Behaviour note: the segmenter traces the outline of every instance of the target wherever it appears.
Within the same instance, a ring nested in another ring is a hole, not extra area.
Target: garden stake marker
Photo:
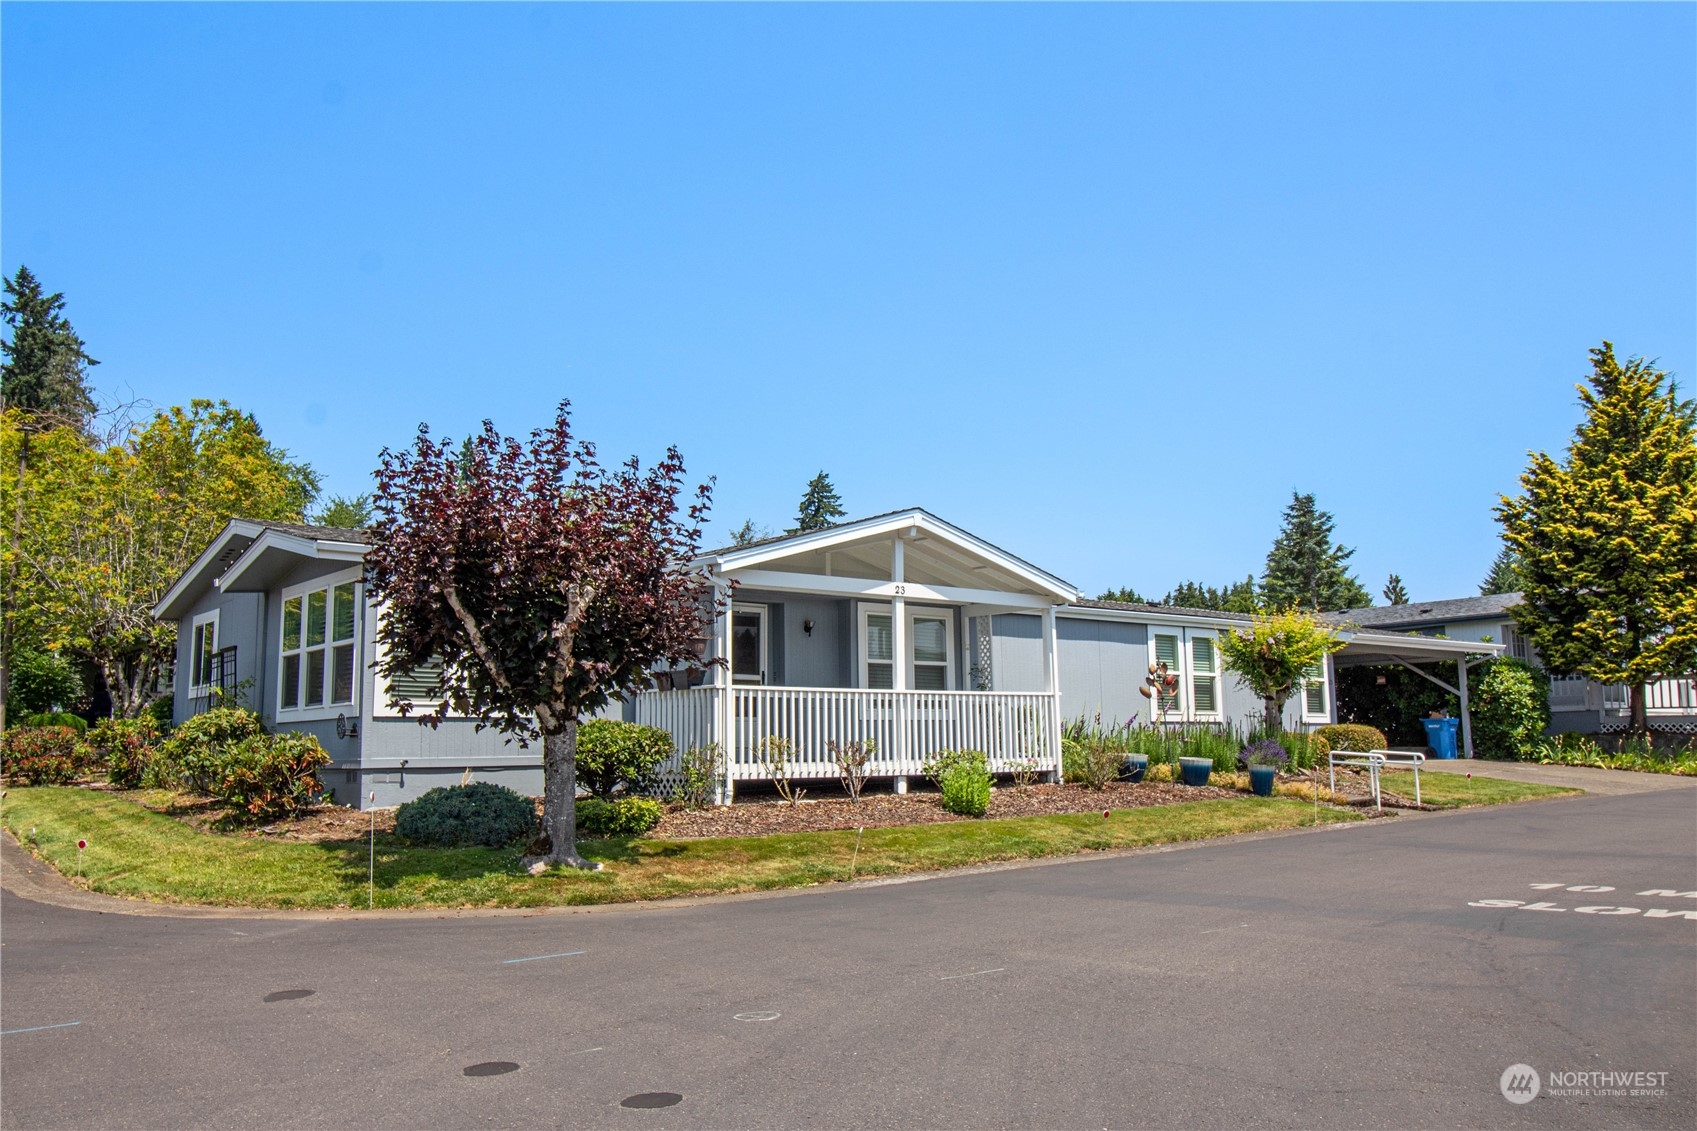
[[[861,838],[864,831],[864,827],[857,828],[857,837],[854,852],[851,858],[851,880],[854,878]]]
[[[375,794],[373,790],[369,796],[372,804],[371,817],[370,847],[368,875],[368,909],[374,909],[375,824]]]
[[[83,853],[87,846],[87,840],[79,838],[77,842],[78,855],[77,858],[77,870],[79,878],[83,876]]]

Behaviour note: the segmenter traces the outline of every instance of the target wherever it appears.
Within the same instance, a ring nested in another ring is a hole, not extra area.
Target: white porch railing
[[[1625,714],[1629,709],[1630,689],[1624,685],[1598,683],[1581,676],[1551,677],[1550,708],[1552,712],[1594,711]],[[1646,709],[1650,714],[1697,714],[1697,678],[1688,676],[1664,678],[1646,685]]]
[[[1058,769],[1059,714],[1056,697],[1045,693],[907,691],[746,686],[729,689],[713,687],[643,693],[635,699],[636,721],[668,730],[680,751],[718,741],[728,752],[728,772],[733,780],[766,778],[759,747],[769,736],[786,740],[793,746],[790,774],[798,778],[836,777],[828,745],[870,740],[875,746],[871,776],[918,775],[927,759],[943,749],[967,749],[985,752],[993,772],[1009,772],[1020,762],[1032,760],[1040,770]],[[716,718],[727,693],[732,697],[727,718]],[[729,741],[721,740],[720,731],[729,725]]]

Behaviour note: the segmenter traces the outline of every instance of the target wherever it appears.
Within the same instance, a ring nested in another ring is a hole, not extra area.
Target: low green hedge
[[[399,837],[416,844],[452,847],[484,846],[498,849],[533,835],[536,823],[534,802],[507,787],[487,782],[473,782],[466,785],[434,788],[398,808],[395,831]]]
[[[661,802],[650,798],[629,796],[611,802],[592,797],[579,800],[576,804],[575,815],[576,829],[582,836],[594,838],[641,836],[651,831],[659,824],[664,812]]]

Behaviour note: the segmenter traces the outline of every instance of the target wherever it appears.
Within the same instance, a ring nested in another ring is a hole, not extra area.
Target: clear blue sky
[[[1578,417],[1572,385],[1604,336],[1697,383],[1697,5],[610,6],[4,4],[0,268],[26,263],[55,290],[98,359],[99,388],[165,403],[228,397],[341,493],[366,491],[379,448],[407,443],[420,420],[457,437],[487,416],[508,432],[537,427],[569,396],[581,431],[614,456],[680,445],[693,473],[718,476],[715,538],[745,518],[783,526],[811,474],[827,468],[854,515],[919,504],[1094,591],[1127,583],[1155,596],[1186,577],[1217,584],[1259,568],[1293,488],[1316,493],[1372,592],[1395,569],[1418,600],[1471,594],[1498,547],[1491,508],[1536,448],[1561,448]]]

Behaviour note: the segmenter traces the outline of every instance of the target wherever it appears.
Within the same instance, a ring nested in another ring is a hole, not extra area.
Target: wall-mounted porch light
[[[805,619],[803,623],[804,634],[810,637],[814,632],[815,623],[813,619]]]

